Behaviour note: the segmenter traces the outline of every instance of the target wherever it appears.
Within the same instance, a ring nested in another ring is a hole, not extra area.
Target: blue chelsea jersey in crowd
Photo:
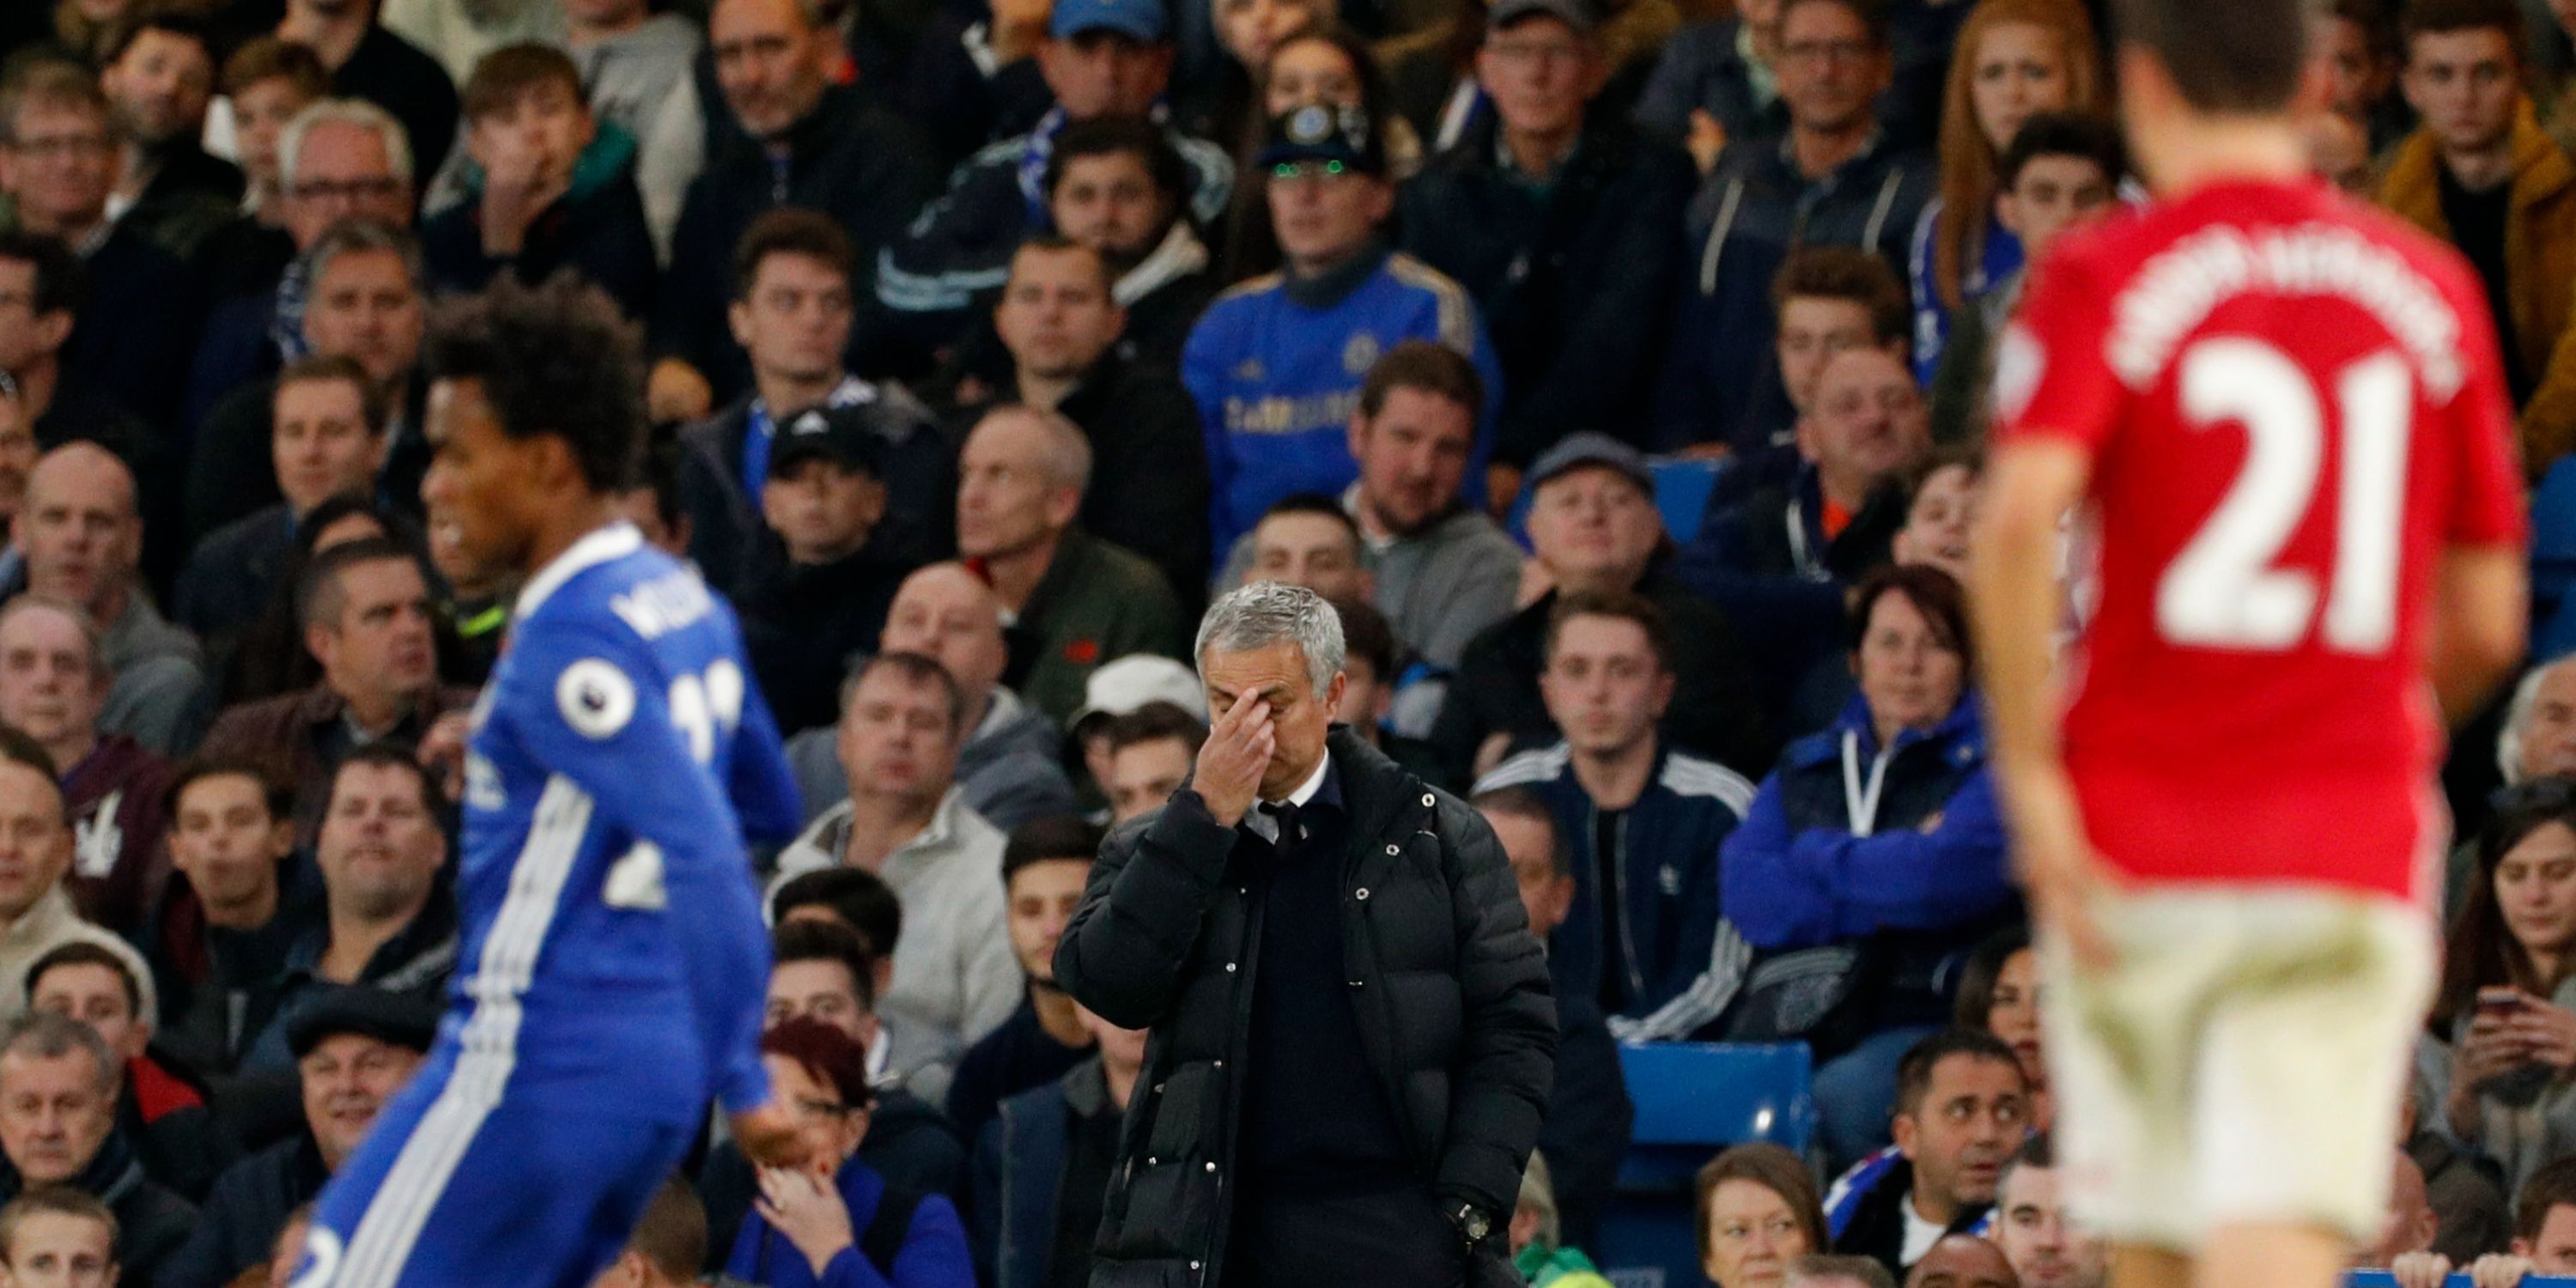
[[[684,1156],[712,1097],[730,1111],[756,1107],[770,1095],[757,1047],[770,957],[744,836],[792,833],[800,814],[776,728],[750,680],[737,623],[691,571],[649,547],[622,521],[584,536],[533,577],[520,595],[510,643],[473,714],[457,889],[464,931],[449,1007],[429,1057],[322,1192],[297,1283],[312,1288],[484,1288],[506,1266],[512,1283],[584,1284],[613,1258],[654,1190]]]
[[[710,1096],[737,1110],[767,1098],[756,1048],[769,960],[744,834],[792,836],[801,813],[775,725],[751,680],[737,622],[693,572],[646,544],[633,526],[619,522],[581,539],[532,579],[520,596],[512,637],[476,710],[468,763],[458,894],[464,934],[441,1051],[473,1056],[498,1044],[516,1046],[514,1085],[542,1097],[552,1087],[627,1083],[634,1112],[655,1109],[694,1120]]]

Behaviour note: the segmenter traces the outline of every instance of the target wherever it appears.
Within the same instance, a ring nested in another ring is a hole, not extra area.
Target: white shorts
[[[2436,948],[2428,915],[2394,900],[2306,887],[2161,887],[2118,897],[2096,910],[2117,962],[2102,973],[2078,973],[2060,942],[2043,935],[2045,1044],[2056,1105],[2056,1148],[2072,1210],[2114,1241],[2192,1253],[2216,1227],[2249,1223],[2321,1225],[2360,1240],[2382,1226],[2409,1053],[2433,990]]]

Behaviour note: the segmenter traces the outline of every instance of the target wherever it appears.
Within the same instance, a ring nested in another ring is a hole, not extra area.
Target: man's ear
[[[307,651],[327,668],[329,664],[329,651],[337,645],[337,633],[330,627],[317,623],[304,626],[304,641]]]
[[[1916,1122],[1911,1115],[1900,1112],[1893,1117],[1891,1125],[1893,1143],[1902,1155],[1910,1160],[1914,1158],[1914,1151],[1919,1135]]]

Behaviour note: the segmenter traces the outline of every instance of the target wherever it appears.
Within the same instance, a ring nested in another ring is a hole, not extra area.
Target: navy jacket
[[[1660,746],[1649,783],[1618,826],[1617,891],[1602,891],[1596,839],[1599,810],[1573,771],[1570,748],[1563,742],[1506,759],[1474,786],[1476,794],[1511,786],[1529,787],[1549,801],[1577,884],[1567,920],[1551,935],[1549,962],[1558,998],[1598,999],[1604,970],[1618,973],[1628,1005],[1609,1021],[1612,1032],[1631,1041],[1684,1039],[1717,1019],[1740,987],[1753,953],[1720,912],[1719,846],[1738,825],[1754,796],[1754,784],[1715,762]],[[1599,940],[1602,899],[1619,900],[1623,943],[1605,944]]]
[[[1681,143],[1689,134],[1691,112],[1706,109],[1733,140],[1777,136],[1789,128],[1786,108],[1776,96],[1765,102],[1757,97],[1752,81],[1752,68],[1738,46],[1745,22],[1739,17],[1686,24],[1671,35],[1633,115],[1637,125],[1670,142]]]
[[[309,1131],[297,1135],[244,1158],[224,1171],[217,1179],[188,1238],[163,1266],[157,1280],[163,1288],[222,1288],[249,1267],[265,1264],[278,1234],[294,1211],[318,1195],[330,1173]]]
[[[1836,711],[1839,701],[1805,720],[1794,719],[1792,701],[1810,669],[1823,664],[1841,672],[1846,589],[1889,561],[1892,539],[1905,523],[1909,503],[1901,488],[1883,487],[1869,499],[1841,532],[1828,539],[1824,530],[1824,501],[1815,467],[1802,461],[1787,475],[1762,478],[1766,467],[1750,462],[1732,472],[1745,480],[1745,490],[1730,499],[1714,501],[1699,531],[1672,562],[1674,578],[1743,624],[1751,662],[1765,677],[1773,717],[1787,729],[1810,728]]]
[[[1588,427],[1631,438],[1643,421],[1684,254],[1683,217],[1696,177],[1689,158],[1677,148],[1610,123],[1589,128],[1553,180],[1541,185],[1500,160],[1497,128],[1489,122],[1437,157],[1402,190],[1402,249],[1457,281],[1475,301],[1508,382],[1501,399],[1495,455],[1523,467],[1564,434]]]
[[[478,167],[468,175],[468,197],[425,221],[420,233],[431,286],[443,292],[477,292],[506,270],[524,284],[535,285],[567,267],[607,292],[631,319],[649,317],[657,271],[654,245],[634,172],[637,143],[615,124],[602,124],[597,138],[578,161],[570,190],[530,222],[517,255],[496,258],[484,250],[481,225],[482,175]]]
[[[1767,445],[1784,403],[1773,345],[1776,324],[1770,293],[1778,271],[1793,251],[1808,245],[1848,245],[1880,254],[1903,281],[1916,222],[1937,188],[1938,164],[1929,153],[1892,147],[1883,137],[1821,180],[1810,180],[1796,167],[1783,137],[1730,144],[1692,202],[1688,213],[1689,279],[1675,321],[1655,414],[1655,445],[1666,449],[1720,440],[1745,453]]]
[[[873,259],[875,290],[892,323],[907,340],[932,348],[952,343],[961,336],[976,298],[999,289],[1007,278],[1012,255],[1030,233],[1050,230],[1041,189],[1055,139],[1068,119],[1061,108],[1051,108],[1031,132],[989,144],[956,168],[942,193]],[[1191,215],[1205,225],[1224,215],[1234,179],[1232,162],[1222,148],[1166,127],[1164,135],[1192,173]]]
[[[859,308],[852,349],[869,348],[877,250],[890,242],[937,189],[929,145],[911,126],[849,89],[834,88],[788,133],[784,160],[746,139],[717,149],[689,190],[674,237],[669,269],[656,296],[652,338],[655,353],[683,358],[709,380],[720,405],[750,386],[749,363],[726,324],[735,248],[754,218],[777,206],[796,206],[826,213],[849,232],[857,255],[852,298]]]
[[[1087,1060],[1062,1077],[1003,1100],[997,1117],[980,1130],[974,1160],[974,1241],[979,1272],[988,1288],[1044,1288],[1053,1281],[1060,1207],[1072,1133],[1081,1122],[1122,1113],[1109,1099],[1106,1081],[1098,1059]]]
[[[1930,732],[1904,731],[1889,749],[1875,818],[1858,827],[1846,770],[1866,784],[1881,753],[1864,698],[1854,698],[1834,727],[1791,744],[1723,848],[1721,890],[1728,917],[1755,948],[1769,952],[1862,942],[1882,953],[1872,981],[1884,986],[1873,1027],[1946,1020],[1957,969],[1978,940],[2020,910],[2007,863],[2006,840],[1990,775],[1977,697],[1970,691],[1943,723]]]

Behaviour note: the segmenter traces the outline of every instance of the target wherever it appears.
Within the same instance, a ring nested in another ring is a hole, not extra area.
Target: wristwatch
[[[1485,1241],[1491,1232],[1492,1227],[1490,1218],[1482,1209],[1470,1202],[1461,1202],[1447,1214],[1471,1250]]]

